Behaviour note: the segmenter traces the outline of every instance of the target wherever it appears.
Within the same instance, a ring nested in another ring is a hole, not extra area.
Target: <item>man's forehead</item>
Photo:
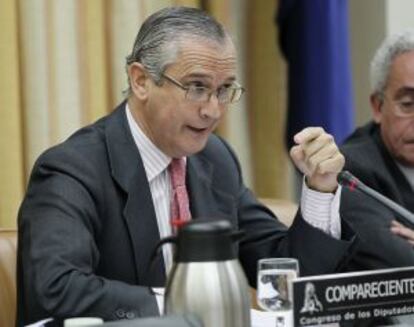
[[[401,93],[406,93],[406,89],[414,87],[414,50],[406,52],[397,55],[393,58],[388,69],[384,87],[384,92]]]
[[[405,52],[398,55],[394,57],[390,65],[388,75],[393,78],[403,76],[407,76],[412,77],[414,74],[414,50],[410,50],[412,51]]]
[[[185,41],[180,48],[175,63],[172,64],[170,71],[173,71],[182,76],[208,77],[208,75],[218,73],[226,75],[235,75],[236,71],[237,61],[235,50],[233,46],[229,41],[224,44],[220,44],[209,42],[194,42],[191,44]]]

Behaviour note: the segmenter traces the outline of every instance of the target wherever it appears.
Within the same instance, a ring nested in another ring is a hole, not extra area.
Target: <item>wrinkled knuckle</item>
[[[324,174],[328,172],[329,172],[329,165],[325,164],[327,163],[322,162],[318,164],[316,168],[316,171],[322,174]]]
[[[337,155],[343,156],[342,155],[335,143],[330,143],[329,148],[332,154]]]
[[[323,162],[319,162],[315,164],[314,167],[314,172],[321,173],[321,174],[324,173],[323,166],[324,168]]]
[[[325,140],[329,143],[334,143],[334,138],[331,134],[325,133],[324,138],[325,136]]]
[[[290,157],[295,159],[296,158],[299,156],[298,151],[299,153],[299,149],[295,146],[294,146],[290,149],[289,153]]]
[[[312,157],[311,157],[307,159],[307,163],[309,167],[313,170],[318,164],[318,162],[316,158]]]
[[[338,155],[339,159],[338,160],[343,164],[345,164],[345,156],[340,152],[338,152]]]
[[[325,131],[323,127],[317,127],[315,128],[317,132],[318,131],[320,133],[325,133]]]
[[[308,147],[303,147],[303,153],[305,158],[310,158],[310,151]]]

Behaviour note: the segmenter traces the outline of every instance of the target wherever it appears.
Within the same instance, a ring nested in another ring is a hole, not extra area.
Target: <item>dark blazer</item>
[[[342,217],[346,219],[358,234],[360,241],[357,252],[347,267],[352,270],[373,269],[414,265],[414,252],[412,246],[402,238],[391,233],[389,228],[392,220],[396,218],[395,214],[367,196],[357,191],[351,191],[344,189],[342,195],[340,212]],[[414,212],[414,192],[406,179],[387,150],[381,139],[379,126],[371,122],[355,131],[346,141],[341,150],[346,158],[345,168],[352,172],[356,177],[369,186],[400,204],[409,210]]]
[[[50,316],[61,318],[72,316],[98,316],[108,320],[158,315],[155,298],[150,292],[148,286],[164,286],[165,279],[162,255],[150,266],[150,256],[160,238],[150,191],[143,164],[127,123],[124,103],[112,113],[90,126],[81,129],[66,141],[42,154],[34,166],[27,192],[19,212],[18,287],[18,311],[19,323],[28,323]],[[234,227],[245,230],[246,235],[239,245],[239,254],[241,262],[251,285],[255,285],[257,259],[264,257],[291,256],[299,258],[301,274],[314,274],[332,272],[343,268],[353,248],[353,232],[343,224],[343,240],[336,240],[309,225],[298,215],[289,231],[276,219],[270,211],[261,205],[244,185],[238,161],[229,146],[221,139],[212,135],[203,151],[187,159],[187,183],[193,217],[220,217],[230,220]]]

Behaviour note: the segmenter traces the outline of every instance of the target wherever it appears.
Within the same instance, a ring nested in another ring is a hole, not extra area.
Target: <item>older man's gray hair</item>
[[[408,30],[392,35],[386,38],[376,52],[371,62],[370,71],[371,92],[381,97],[387,85],[388,78],[390,69],[393,61],[397,56],[407,52],[414,51],[414,30]]]

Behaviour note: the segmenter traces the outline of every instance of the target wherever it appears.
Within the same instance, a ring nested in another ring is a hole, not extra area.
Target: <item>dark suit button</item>
[[[123,319],[121,318],[125,318],[126,313],[125,310],[121,309],[117,309],[115,314],[116,314],[117,317]]]
[[[134,312],[130,311],[129,310],[126,314],[126,318],[129,319],[133,319],[137,316],[136,315]]]

